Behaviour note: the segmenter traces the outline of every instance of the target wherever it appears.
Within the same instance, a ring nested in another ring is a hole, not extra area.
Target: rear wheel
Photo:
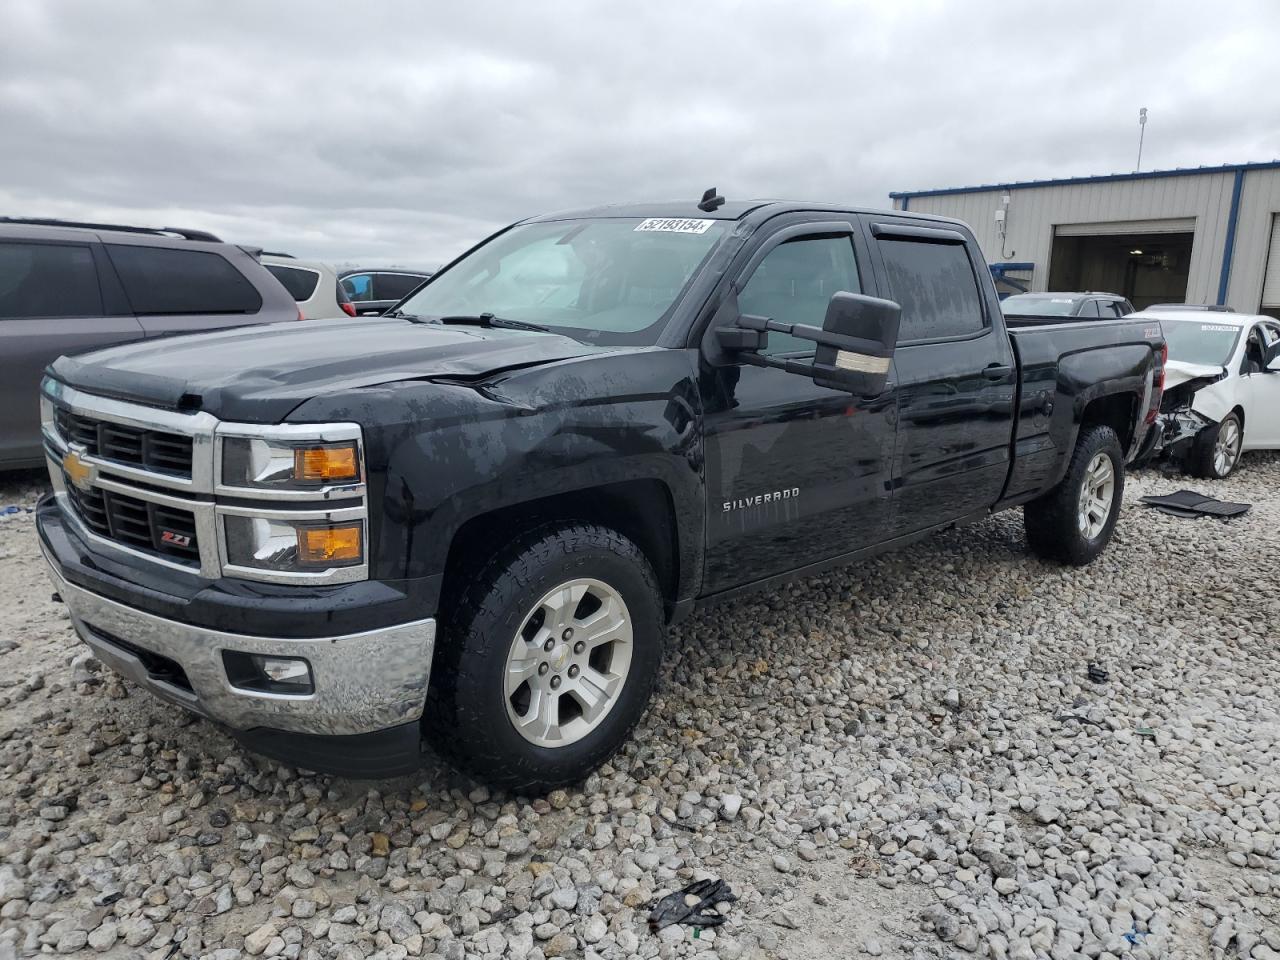
[[[1122,446],[1114,430],[1106,425],[1083,428],[1065,476],[1050,492],[1024,506],[1024,524],[1032,550],[1044,558],[1079,566],[1089,564],[1103,551],[1113,535],[1123,498],[1124,474]]]
[[[448,617],[448,629],[436,654],[425,724],[428,739],[459,766],[487,784],[521,792],[540,792],[583,778],[617,751],[644,712],[660,665],[664,630],[662,599],[650,564],[633,542],[604,527],[580,524],[534,530],[498,552],[474,579]]]
[[[1239,415],[1233,410],[1218,424],[1207,427],[1196,437],[1191,456],[1191,471],[1202,478],[1221,479],[1231,474],[1238,464],[1242,450],[1243,430]]]

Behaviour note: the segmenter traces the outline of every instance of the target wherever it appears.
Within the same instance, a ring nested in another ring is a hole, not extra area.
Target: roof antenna
[[[725,198],[719,195],[715,187],[706,190],[697,206],[701,210],[709,213],[714,211],[725,203]]]

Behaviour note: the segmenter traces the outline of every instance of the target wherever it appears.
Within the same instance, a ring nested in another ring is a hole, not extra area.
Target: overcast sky
[[[728,196],[832,200],[887,207],[890,190],[1125,171],[1135,167],[1138,107],[1150,108],[1143,169],[1280,158],[1280,3],[1259,2],[1063,3],[819,2],[736,3],[689,0],[421,3],[234,2],[5,0],[0,42],[0,214],[90,218],[208,228],[230,240],[337,261],[437,264],[506,222],[539,212],[619,200],[694,197],[713,184]]]

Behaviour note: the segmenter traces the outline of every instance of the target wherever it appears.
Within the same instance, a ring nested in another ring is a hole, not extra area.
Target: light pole
[[[1145,125],[1147,121],[1147,107],[1141,107],[1139,113],[1140,134],[1137,161],[1135,172],[1140,172],[1141,160],[1145,130]]]

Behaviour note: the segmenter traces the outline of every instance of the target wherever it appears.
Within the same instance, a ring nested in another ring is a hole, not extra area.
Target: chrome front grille
[[[269,571],[237,565],[228,559],[226,526],[243,517],[301,523],[358,522],[368,531],[365,482],[277,492],[222,484],[221,449],[222,437],[325,438],[334,433],[358,443],[359,428],[354,425],[260,425],[223,422],[208,413],[178,413],[90,395],[46,379],[42,399],[42,427],[51,482],[64,516],[94,543],[213,579],[225,576],[285,583],[342,583],[368,577],[366,542],[361,564],[308,571]]]
[[[95,488],[83,489],[76,486],[64,472],[63,476],[67,491],[67,498],[81,520],[93,533],[143,551],[151,552],[198,567],[200,559],[199,541],[194,512],[156,504],[122,493]]]
[[[190,478],[192,473],[193,439],[190,435],[142,428],[77,414],[63,408],[56,408],[55,421],[58,433],[69,442],[84,447],[85,453],[118,463],[147,468],[176,476]]]

